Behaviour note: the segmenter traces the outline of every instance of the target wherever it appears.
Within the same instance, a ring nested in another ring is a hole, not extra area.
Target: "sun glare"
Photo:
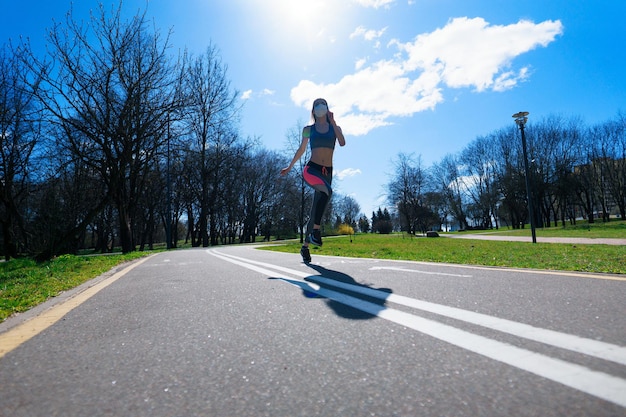
[[[341,18],[346,9],[342,2],[331,0],[266,0],[264,8],[267,20],[273,22],[271,30],[275,31],[284,41],[293,42],[322,43],[332,41]]]

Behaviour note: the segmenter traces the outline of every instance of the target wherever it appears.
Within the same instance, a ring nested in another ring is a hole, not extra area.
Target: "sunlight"
[[[306,43],[309,48],[318,43],[327,44],[335,41],[337,25],[341,22],[346,10],[345,6],[340,2],[329,0],[306,1],[302,0],[267,0],[263,7],[266,19],[273,24],[271,29],[284,42],[291,45]]]

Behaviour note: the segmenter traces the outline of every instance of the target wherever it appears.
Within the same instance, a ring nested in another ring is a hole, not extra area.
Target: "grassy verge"
[[[318,254],[340,256],[437,262],[520,268],[528,268],[618,274],[626,274],[626,246],[531,243],[438,238],[409,237],[405,235],[366,235],[325,238],[323,248],[311,250],[313,256]],[[0,263],[0,322],[15,313],[25,311],[64,291],[75,287],[99,275],[124,262],[148,255],[153,252],[135,252],[126,255],[86,256],[62,256],[46,263],[38,264],[28,259],[19,259]],[[626,221],[613,221],[608,223],[581,224],[573,226],[538,229],[536,234],[541,237],[567,237],[626,238]],[[263,249],[294,253],[299,253],[300,243],[290,242],[280,246],[270,246]],[[530,236],[530,230],[501,230],[497,234]]]
[[[626,221],[622,220],[612,220],[606,223],[599,221],[591,224],[585,221],[579,222],[575,225],[568,224],[564,226],[537,228],[535,233],[539,237],[560,237],[583,238],[626,238]],[[505,227],[498,230],[478,231],[473,231],[469,233],[486,234],[493,234],[509,236],[531,236],[531,231],[529,225],[524,229],[512,229]]]
[[[543,243],[510,242],[463,239],[409,237],[397,234],[389,235],[368,235],[346,236],[324,239],[324,244],[322,248],[312,250],[312,257],[317,254],[324,255],[450,263],[518,268],[526,268],[620,274],[626,274],[626,246]],[[263,249],[294,253],[299,253],[300,243],[291,242],[284,245],[268,247]]]
[[[13,259],[8,262],[0,262],[0,323],[12,314],[25,311],[64,291],[71,289],[99,275],[124,262],[148,255],[148,252],[135,252],[125,255],[89,256],[77,256],[65,255],[44,263],[39,264],[29,259]]]

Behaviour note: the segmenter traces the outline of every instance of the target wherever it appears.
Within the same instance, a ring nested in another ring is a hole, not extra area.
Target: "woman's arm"
[[[332,112],[328,111],[328,118],[334,129],[336,136],[337,139],[340,145],[341,146],[345,146],[346,142],[345,143],[345,138],[342,132],[341,127],[337,125],[334,119],[334,115]]]
[[[346,143],[345,138],[340,127],[336,125],[334,127],[336,134],[338,142],[339,142],[340,146],[345,146]]]
[[[280,172],[280,175],[283,176],[287,174],[291,170],[295,164],[301,157],[305,152],[309,141],[310,133],[310,127],[306,126],[303,130],[302,135],[302,139],[301,143],[288,167],[283,168]]]

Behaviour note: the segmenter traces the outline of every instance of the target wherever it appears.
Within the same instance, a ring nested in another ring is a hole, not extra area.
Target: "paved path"
[[[135,262],[55,307],[48,306],[39,316],[3,334],[0,324],[0,348],[8,346],[0,360],[0,417],[111,417],[193,417],[222,416],[253,417],[342,416],[499,417],[626,416],[626,327],[623,313],[626,294],[626,277],[551,271],[540,271],[323,256],[324,249],[314,250],[312,264],[303,264],[300,255],[255,250],[248,245],[162,252]],[[16,337],[20,343],[8,345]]]
[[[626,245],[626,238],[622,239],[616,238],[574,238],[552,237],[537,237],[537,243],[557,243],[580,244],[595,244],[618,245]],[[440,236],[451,238],[470,239],[486,240],[509,241],[532,242],[532,236],[510,236],[486,234],[457,233],[459,234],[441,234]]]

